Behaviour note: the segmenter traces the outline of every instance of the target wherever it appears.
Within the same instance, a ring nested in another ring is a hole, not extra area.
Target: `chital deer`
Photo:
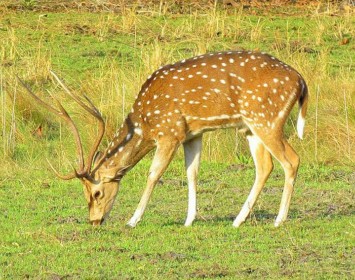
[[[185,226],[191,225],[197,214],[196,191],[197,180],[202,144],[202,134],[207,131],[223,128],[235,127],[245,130],[256,169],[256,178],[250,193],[239,214],[232,225],[238,227],[248,216],[273,168],[272,155],[279,161],[285,171],[285,183],[278,216],[275,222],[275,227],[286,220],[299,162],[299,157],[283,136],[283,126],[294,104],[298,101],[300,108],[296,131],[301,139],[303,135],[308,96],[306,83],[297,71],[275,58],[264,53],[240,51],[231,51],[205,54],[162,67],[151,75],[143,85],[131,111],[103,154],[94,157],[104,133],[104,122],[99,112],[87,97],[86,102],[68,90],[62,82],[54,75],[67,93],[81,106],[99,121],[99,133],[85,163],[79,134],[73,121],[58,101],[59,110],[41,100],[20,80],[31,95],[43,106],[62,117],[69,125],[75,136],[79,159],[79,169],[66,176],[58,175],[64,179],[78,178],[83,182],[85,196],[88,203],[90,220],[93,225],[99,225],[106,219],[112,207],[117,194],[121,177],[155,147],[155,153],[149,173],[146,187],[136,210],[128,225],[134,227],[141,220],[154,187],[172,159],[178,147],[183,143],[188,184],[188,208]]]

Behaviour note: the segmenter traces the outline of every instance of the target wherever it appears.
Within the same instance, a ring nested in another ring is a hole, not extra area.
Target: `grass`
[[[185,216],[187,188],[184,179],[184,172],[179,161],[174,161],[155,192],[143,221],[134,229],[125,228],[124,224],[133,212],[142,190],[144,178],[141,174],[146,172],[149,161],[144,160],[124,179],[119,197],[110,220],[102,228],[92,228],[86,221],[86,209],[79,182],[59,182],[52,178],[11,178],[0,189],[2,199],[0,203],[2,232],[0,262],[2,278],[75,279],[103,278],[124,279],[156,279],[223,278],[227,279],[244,278],[275,278],[350,279],[355,275],[352,266],[354,261],[353,208],[355,178],[353,170],[338,171],[327,168],[302,168],[300,174],[291,207],[290,218],[283,227],[275,229],[272,225],[276,215],[282,188],[282,172],[278,168],[273,174],[250,218],[239,230],[234,229],[231,224],[249,191],[254,172],[251,165],[237,165],[202,163],[200,186],[198,193],[199,216],[192,228],[182,227]]]
[[[261,278],[354,279],[354,185],[355,132],[354,17],[346,13],[334,17],[313,9],[299,11],[290,7],[266,13],[262,10],[224,10],[217,7],[180,14],[174,12],[178,7],[160,6],[144,12],[133,6],[124,8],[120,13],[74,11],[46,12],[26,10],[22,12],[3,9],[0,5],[0,78],[1,108],[0,237],[0,279],[158,279],[223,278],[228,279]],[[48,169],[46,157],[66,171],[75,160],[72,137],[62,124],[32,103],[14,77],[18,73],[40,94],[46,97],[48,91],[60,98],[78,123],[86,146],[90,145],[91,135],[96,132],[95,124],[66,99],[49,75],[49,69],[55,69],[76,92],[86,92],[95,102],[106,117],[108,131],[104,143],[108,140],[125,116],[146,77],[161,65],[208,51],[237,48],[258,49],[271,53],[298,69],[306,79],[310,89],[310,104],[304,141],[297,140],[294,127],[296,110],[286,125],[285,132],[301,157],[302,162],[288,220],[282,228],[274,229],[273,224],[281,197],[283,173],[277,165],[251,216],[240,229],[234,229],[231,225],[247,196],[254,179],[253,164],[243,138],[231,130],[209,133],[204,137],[205,145],[198,190],[199,216],[192,228],[183,227],[187,204],[187,190],[181,150],[157,188],[143,220],[135,229],[126,229],[125,224],[133,213],[140,197],[150,162],[149,156],[138,164],[123,180],[118,200],[110,218],[103,227],[93,228],[87,224],[87,210],[79,181],[59,182]],[[43,126],[43,135],[39,135],[35,128]],[[35,2],[25,1],[32,9]]]
[[[354,67],[354,43],[351,39],[354,34],[354,21],[350,14],[332,18],[323,14],[308,12],[307,20],[301,16],[286,17],[275,14],[265,16],[245,14],[241,9],[231,12],[215,9],[180,16],[174,15],[140,15],[132,8],[127,10],[121,15],[106,13],[76,13],[72,11],[65,13],[5,13],[1,25],[0,31],[4,43],[1,48],[2,66],[1,71],[2,91],[9,94],[1,100],[3,104],[2,120],[5,139],[2,152],[10,156],[16,152],[16,145],[12,145],[11,125],[15,122],[17,126],[21,125],[18,120],[28,121],[33,130],[41,122],[46,130],[55,129],[55,124],[46,120],[45,113],[37,113],[14,78],[15,72],[23,77],[39,91],[44,89],[59,92],[50,78],[49,69],[55,69],[76,91],[88,93],[106,117],[109,137],[113,134],[126,115],[141,85],[149,74],[162,65],[200,53],[217,50],[242,48],[263,50],[273,54],[298,69],[308,82],[311,96],[310,109],[307,120],[306,139],[302,143],[296,139],[294,125],[295,113],[287,125],[286,131],[296,149],[307,162],[353,164],[355,156],[354,139],[355,132]],[[234,131],[213,133],[211,141],[207,141],[207,151],[217,151],[208,155],[208,159],[220,160],[221,151],[228,150],[234,143]],[[16,132],[18,136],[23,133],[21,141],[31,140],[22,129]],[[95,125],[91,120],[84,129],[92,133]],[[12,118],[13,112],[12,99],[16,98],[16,118]],[[67,100],[66,103],[72,111],[76,110]],[[234,154],[227,159],[234,160]],[[342,44],[344,39],[348,40],[346,44]],[[216,142],[221,137],[225,140]]]

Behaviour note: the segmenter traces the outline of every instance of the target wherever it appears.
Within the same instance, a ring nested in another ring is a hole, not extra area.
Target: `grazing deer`
[[[272,56],[260,52],[230,51],[201,55],[162,67],[151,75],[143,85],[131,110],[121,127],[117,132],[104,153],[96,153],[105,131],[105,125],[100,113],[90,100],[86,97],[86,102],[68,90],[53,72],[54,77],[67,93],[82,107],[99,121],[99,133],[85,162],[79,133],[73,121],[58,101],[58,109],[44,102],[36,96],[22,80],[19,80],[36,101],[54,113],[59,115],[67,122],[75,137],[80,166],[71,174],[64,176],[55,171],[60,178],[65,179],[79,178],[83,183],[85,196],[88,203],[90,220],[93,225],[100,225],[107,218],[115,200],[122,177],[150,151],[156,146],[155,153],[149,173],[146,187],[137,208],[128,225],[134,228],[142,217],[154,187],[168,166],[180,144],[183,144],[188,184],[188,208],[185,226],[190,226],[194,220],[197,212],[196,193],[197,177],[200,161],[203,133],[215,129],[232,127],[245,130],[256,169],[256,178],[250,193],[239,214],[234,221],[233,226],[238,227],[248,216],[273,168],[272,155],[279,161],[285,171],[285,183],[278,216],[275,222],[276,227],[286,220],[299,162],[299,157],[284,137],[283,126],[294,104],[298,101],[300,108],[297,125],[298,136],[302,139],[307,107],[308,93],[305,81],[297,71]]]

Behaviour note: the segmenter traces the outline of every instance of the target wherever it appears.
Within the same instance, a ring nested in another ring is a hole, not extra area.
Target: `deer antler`
[[[89,106],[82,101],[80,97],[70,91],[65,85],[59,78],[54,71],[51,70],[50,72],[57,81],[69,96],[73,98],[83,109],[89,113],[99,121],[99,132],[97,137],[91,149],[87,159],[87,164],[85,169],[86,173],[90,173],[94,156],[102,140],[103,136],[105,132],[105,123],[101,114],[90,99],[85,95],[84,96],[84,97],[89,105]],[[100,158],[99,162],[101,163],[103,158],[106,156],[104,155]]]
[[[60,102],[55,97],[51,95],[51,96],[57,103],[58,109],[57,109],[45,102],[36,95],[32,91],[25,83],[22,79],[17,76],[18,79],[24,88],[25,88],[32,98],[47,109],[60,117],[66,122],[72,132],[76,143],[76,147],[79,161],[79,168],[77,171],[74,167],[74,172],[67,175],[61,175],[50,163],[50,166],[56,175],[62,179],[67,180],[75,178],[86,178],[90,180],[94,179],[90,175],[93,158],[100,144],[104,134],[105,130],[105,123],[99,111],[93,104],[91,100],[86,96],[84,96],[89,105],[89,106],[82,101],[80,97],[70,91],[52,70],[51,73],[60,85],[69,96],[73,99],[86,111],[96,118],[99,122],[99,133],[91,149],[87,159],[87,164],[85,165],[83,152],[82,143],[79,132],[74,122]]]

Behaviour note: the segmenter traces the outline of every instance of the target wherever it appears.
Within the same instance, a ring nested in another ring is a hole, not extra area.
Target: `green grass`
[[[193,278],[256,279],[354,279],[354,192],[355,124],[354,17],[346,14],[331,16],[310,9],[295,13],[292,9],[277,9],[273,12],[209,9],[182,14],[152,11],[144,14],[131,7],[118,14],[106,12],[16,12],[0,8],[0,107],[1,131],[0,146],[0,279],[189,279]],[[58,121],[33,104],[15,79],[15,74],[21,75],[40,95],[46,96],[48,90],[60,98],[78,123],[87,148],[96,130],[95,124],[62,95],[49,74],[49,69],[54,69],[78,93],[86,92],[95,102],[106,117],[108,131],[101,149],[121,123],[146,77],[159,66],[203,52],[236,48],[259,49],[275,55],[300,71],[307,81],[310,91],[310,104],[304,141],[297,140],[294,129],[295,111],[285,127],[286,134],[301,157],[301,165],[287,223],[278,229],[273,227],[282,193],[283,173],[277,164],[251,216],[241,228],[235,229],[232,224],[248,194],[254,178],[253,163],[242,136],[236,139],[233,129],[206,134],[198,190],[198,219],[190,229],[183,227],[187,205],[187,190],[181,150],[156,188],[143,220],[135,229],[126,228],[125,224],[134,212],[144,187],[151,156],[144,159],[124,178],[117,201],[110,218],[103,227],[93,228],[87,222],[87,208],[79,181],[62,182],[53,177],[46,162],[47,158],[62,170],[68,170],[75,161],[72,135]],[[42,137],[35,136],[33,132],[40,123],[45,131]],[[351,39],[347,44],[341,44],[342,39]]]
[[[353,208],[355,176],[353,170],[336,170],[306,166],[302,166],[291,205],[289,220],[280,228],[273,228],[282,189],[282,173],[279,168],[274,171],[251,216],[243,226],[236,230],[231,224],[246,198],[253,179],[253,169],[251,165],[232,165],[217,163],[202,163],[198,196],[199,217],[191,228],[183,227],[186,209],[187,188],[180,161],[175,161],[156,189],[143,221],[134,229],[126,228],[125,224],[133,213],[142,191],[148,161],[144,160],[123,180],[120,194],[110,218],[104,227],[94,228],[87,223],[87,211],[79,182],[59,182],[53,178],[31,176],[27,178],[13,178],[1,183],[0,191],[1,205],[0,278],[71,279],[111,278],[116,279],[180,279],[201,278],[214,279],[263,278],[350,279],[354,277],[354,241]]]

